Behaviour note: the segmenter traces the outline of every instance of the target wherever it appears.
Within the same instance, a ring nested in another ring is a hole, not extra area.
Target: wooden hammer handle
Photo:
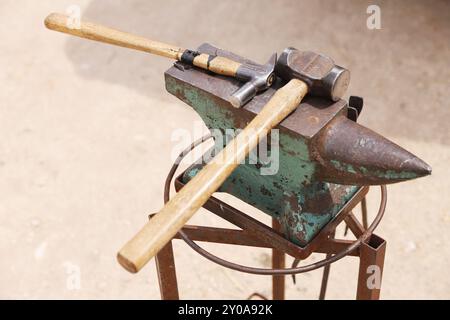
[[[128,48],[134,49],[169,58],[181,61],[184,53],[190,51],[179,47],[167,44],[117,30],[94,23],[86,21],[79,21],[75,24],[68,15],[57,13],[51,13],[45,20],[45,24],[47,28],[57,31],[88,39]],[[241,64],[228,58],[211,56],[206,54],[200,54],[193,57],[191,64],[203,69],[209,70],[215,73],[228,76],[235,76],[237,71]]]
[[[282,88],[277,91],[267,104],[261,111],[236,138],[232,141],[188,183],[165,205],[162,210],[151,219],[118,253],[118,261],[127,270],[134,273],[139,271],[164,245],[168,243],[193,215],[223,183],[232,172],[258,143],[265,136],[298,106],[308,89],[305,83],[294,78]]]

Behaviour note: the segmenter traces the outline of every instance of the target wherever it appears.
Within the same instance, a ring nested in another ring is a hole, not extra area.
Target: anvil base
[[[353,208],[360,203],[368,192],[369,188],[363,186],[332,221],[326,225],[310,243],[304,247],[300,247],[285,239],[279,228],[277,220],[273,219],[272,229],[224,202],[212,197],[205,203],[204,208],[240,228],[234,229],[187,225],[182,230],[187,237],[194,241],[219,243],[223,244],[267,248],[272,248],[272,268],[279,269],[285,269],[285,253],[301,261],[313,253],[325,253],[327,258],[344,252],[349,256],[359,257],[360,263],[356,299],[379,299],[380,291],[380,286],[368,286],[369,281],[373,274],[367,271],[369,267],[377,266],[380,284],[383,270],[386,243],[383,239],[374,234],[358,248],[352,251],[346,249],[354,242],[350,240],[338,239],[334,238],[336,227],[343,221],[358,239],[366,230],[352,213]],[[167,300],[179,299],[175,262],[172,246],[172,240],[156,255],[156,263],[162,299]],[[285,276],[272,275],[273,299],[285,299]],[[324,270],[319,298],[324,300],[331,266],[327,264]],[[175,181],[175,187],[177,191],[184,186],[181,175]],[[257,296],[267,299],[255,292],[248,299]],[[368,214],[362,205],[363,217]],[[179,233],[174,238],[180,238]]]
[[[283,233],[287,239],[302,247],[306,246],[336,216],[362,188],[357,186],[348,186],[319,182],[310,183],[299,188],[298,192],[285,190],[275,187],[280,176],[262,176],[255,174],[254,169],[244,165],[240,165],[225,182],[218,191],[231,194],[277,219]],[[182,182],[186,185],[205,165],[195,164],[187,169],[182,177]]]

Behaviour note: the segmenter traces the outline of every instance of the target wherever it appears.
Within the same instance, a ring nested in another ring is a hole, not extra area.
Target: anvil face
[[[335,102],[320,98],[306,97],[297,109],[279,125],[279,171],[273,175],[261,175],[259,166],[246,162],[238,167],[220,188],[219,192],[226,192],[235,196],[279,220],[285,234],[290,240],[299,245],[304,246],[330,221],[359,189],[358,185],[381,184],[412,178],[411,173],[402,173],[400,164],[420,160],[386,139],[346,118],[347,112],[347,104],[343,99]],[[203,71],[179,65],[168,70],[165,74],[166,86],[167,90],[195,109],[209,129],[232,129],[244,128],[264,106],[279,87],[284,85],[279,78],[274,86],[254,98],[241,109],[234,108],[227,99],[241,85],[237,80],[209,74]],[[390,170],[390,164],[382,160],[370,161],[370,157],[355,157],[351,150],[358,150],[358,154],[368,152],[371,156],[378,151],[371,143],[378,141],[389,149],[383,149],[387,159],[396,165],[396,170]],[[244,62],[243,58],[204,43],[198,50],[202,52],[229,57],[237,61]],[[193,165],[186,171],[183,180],[187,183],[204,165]],[[422,171],[414,173],[414,177],[428,173],[430,168],[420,161]],[[360,166],[354,159],[367,159]],[[362,139],[372,142],[365,145],[359,145]],[[406,165],[407,170],[417,170]],[[358,132],[363,133],[361,137],[356,136]]]

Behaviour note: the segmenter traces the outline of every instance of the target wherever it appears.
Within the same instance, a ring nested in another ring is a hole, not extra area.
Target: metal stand
[[[384,262],[386,243],[382,238],[372,234],[358,247],[353,250],[347,250],[355,241],[339,239],[335,239],[335,229],[343,220],[356,238],[362,237],[366,230],[352,213],[353,208],[364,199],[369,189],[368,187],[362,187],[357,193],[343,208],[331,222],[327,224],[307,246],[301,247],[285,239],[280,231],[278,221],[273,219],[272,229],[267,226],[229,205],[213,197],[205,203],[204,208],[235,225],[241,229],[234,229],[187,225],[182,230],[185,236],[194,241],[214,242],[224,244],[259,247],[272,249],[272,265],[273,269],[263,274],[272,274],[273,299],[281,300],[285,298],[285,275],[275,272],[285,268],[285,253],[300,261],[306,259],[311,253],[324,253],[329,258],[344,252],[346,256],[355,256],[360,258],[360,264],[356,299],[379,299],[381,278]],[[173,251],[171,241],[156,257],[158,277],[162,299],[179,299]],[[320,300],[325,297],[332,260],[324,268],[320,296]],[[232,268],[243,272],[255,273],[250,268],[241,266]],[[175,186],[178,191],[184,185],[179,178],[175,182]],[[363,221],[367,220],[366,205],[362,206]],[[222,261],[221,265],[232,267],[232,263]],[[179,239],[182,235],[178,233],[175,238]]]

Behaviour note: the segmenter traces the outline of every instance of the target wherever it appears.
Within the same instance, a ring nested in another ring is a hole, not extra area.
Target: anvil
[[[261,164],[251,164],[247,161],[235,170],[218,191],[228,193],[278,219],[287,238],[300,246],[305,246],[329,222],[363,185],[372,185],[393,183],[420,177],[431,173],[431,168],[424,162],[404,149],[378,134],[347,118],[348,104],[343,99],[335,102],[322,98],[314,97],[307,97],[294,112],[279,125],[279,168],[275,175],[260,175]],[[231,78],[215,75],[178,62],[165,73],[166,90],[192,107],[200,116],[208,128],[224,130],[232,128],[240,129],[246,126],[284,83],[278,78],[273,86],[257,96],[242,108],[238,109],[233,107],[229,100],[231,95],[240,85],[238,81]],[[197,48],[199,52],[227,57],[239,62],[253,63],[232,53],[218,49],[208,44],[204,44]],[[197,174],[205,164],[194,164],[186,170],[182,177],[185,184]],[[214,149],[220,149],[223,145],[217,145]]]

